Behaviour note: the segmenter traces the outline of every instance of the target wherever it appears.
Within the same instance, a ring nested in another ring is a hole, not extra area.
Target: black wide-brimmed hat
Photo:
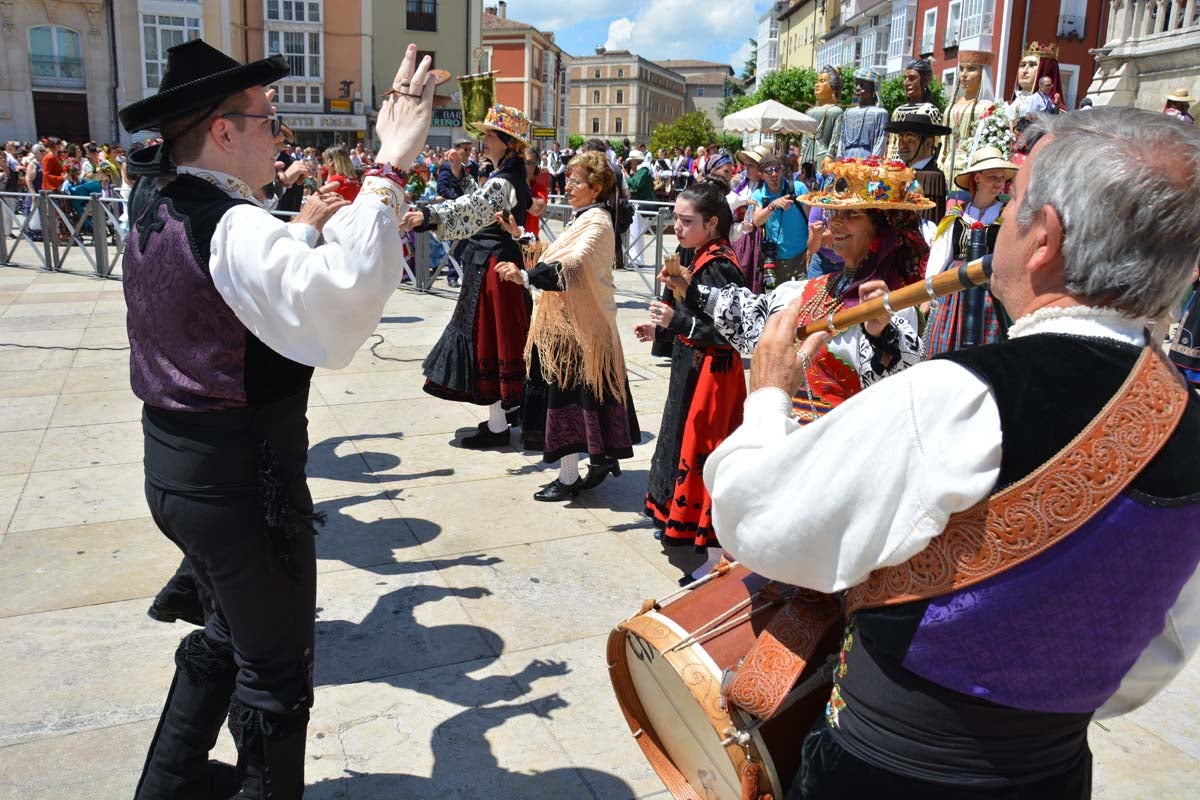
[[[249,88],[268,85],[288,75],[291,70],[285,58],[279,54],[243,65],[200,39],[196,39],[170,48],[167,52],[167,64],[157,94],[131,104],[120,110],[119,119],[129,133],[157,128],[163,120],[183,116],[191,112],[214,106],[222,100]]]
[[[928,114],[918,112],[905,115],[900,119],[886,122],[883,129],[888,133],[914,133],[926,136],[943,136],[951,134],[951,128],[938,124]]]

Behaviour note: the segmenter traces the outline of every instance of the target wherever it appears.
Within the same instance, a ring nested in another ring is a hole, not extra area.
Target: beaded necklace
[[[818,319],[824,318],[841,310],[843,303],[841,295],[842,286],[852,283],[857,270],[845,270],[831,276],[823,282],[816,294],[802,305],[798,318],[799,324],[808,324]]]

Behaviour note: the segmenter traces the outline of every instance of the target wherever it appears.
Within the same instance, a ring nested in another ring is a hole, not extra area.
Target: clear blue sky
[[[639,2],[624,0],[508,0],[508,17],[555,33],[556,42],[570,55],[592,55],[596,46],[628,50],[652,60],[673,59],[699,59],[731,64],[739,75],[749,50],[748,40],[756,35],[758,18],[769,4],[769,0],[700,2],[696,0],[646,0]],[[484,0],[484,7],[495,5],[495,0]]]

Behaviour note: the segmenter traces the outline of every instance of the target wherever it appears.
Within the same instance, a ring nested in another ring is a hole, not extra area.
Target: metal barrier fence
[[[0,192],[0,265],[32,266],[51,271],[62,271],[68,255],[75,249],[81,252],[96,276],[112,279],[125,245],[125,229],[121,221],[125,201],[119,197],[104,197],[96,193],[86,196],[55,194],[45,191],[38,194]]]
[[[82,254],[96,276],[120,280],[119,265],[127,240],[127,221],[123,220],[127,199],[119,197],[63,195],[43,191],[38,194],[0,192],[0,265],[34,267],[50,271],[67,271],[66,258],[74,249]],[[625,267],[637,273],[650,297],[655,294],[655,278],[662,264],[665,250],[664,237],[672,236],[673,204],[660,202],[634,201],[635,221],[622,241]],[[440,243],[445,252],[434,264],[431,254],[438,248],[430,233],[414,235],[413,265],[403,264],[404,283],[399,287],[427,293],[442,270],[456,279],[462,279],[462,269],[452,254],[453,242]],[[540,219],[543,237],[554,242],[569,222],[572,210],[567,204],[549,204]],[[293,217],[295,212],[271,212],[280,217]]]

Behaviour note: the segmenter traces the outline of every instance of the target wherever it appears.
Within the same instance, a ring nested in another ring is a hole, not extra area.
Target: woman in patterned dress
[[[523,153],[528,145],[529,121],[521,111],[503,105],[492,106],[484,122],[476,125],[481,133],[484,153],[496,167],[486,182],[471,194],[409,212],[405,221],[415,231],[433,231],[441,240],[458,240],[454,255],[464,272],[460,297],[445,331],[423,363],[426,392],[440,398],[489,406],[489,418],[475,435],[462,439],[462,446],[475,449],[506,446],[511,442],[505,412],[522,403],[525,373],[524,348],[529,325],[527,294],[522,287],[500,279],[494,266],[501,261],[519,262],[522,254],[518,243],[500,224],[505,213],[522,226],[532,202]]]

